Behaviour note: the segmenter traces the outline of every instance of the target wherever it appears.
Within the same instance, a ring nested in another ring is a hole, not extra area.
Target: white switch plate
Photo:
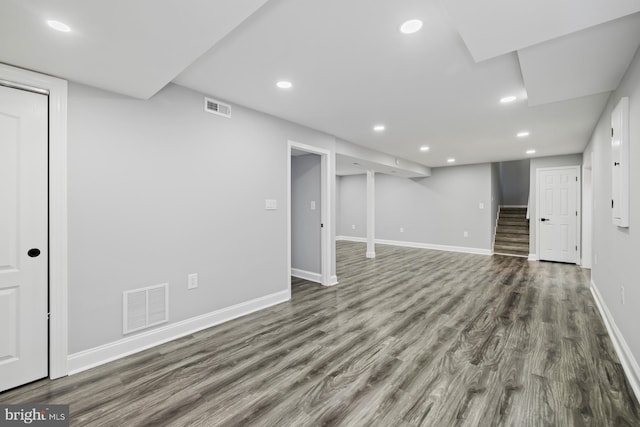
[[[464,233],[463,234],[465,238],[468,237],[469,234],[468,231],[464,231]]]
[[[266,199],[265,202],[265,209],[268,210],[276,210],[277,208],[277,200],[273,199]]]
[[[404,228],[402,227],[400,227],[400,232],[403,233],[404,232]]]
[[[198,273],[188,274],[188,289],[194,289],[198,287]]]
[[[485,203],[481,202],[479,204],[479,209],[484,209],[484,204]]]
[[[353,231],[354,230],[356,229],[356,225],[354,224],[353,223],[351,227]]]
[[[316,208],[316,203],[315,201],[311,201],[310,204],[310,208],[311,210],[315,210]]]

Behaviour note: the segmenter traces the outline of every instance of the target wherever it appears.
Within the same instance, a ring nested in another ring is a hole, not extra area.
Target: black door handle
[[[27,254],[29,255],[27,256],[34,258],[39,256],[41,252],[40,250],[36,248],[31,248],[33,249],[28,250]]]
[[[548,221],[550,220],[546,218],[544,218],[539,219],[543,222]]]

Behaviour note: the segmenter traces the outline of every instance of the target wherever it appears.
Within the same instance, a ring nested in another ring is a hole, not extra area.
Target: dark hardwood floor
[[[523,258],[461,254],[378,245],[376,260],[364,259],[365,245],[338,241],[338,285],[329,289],[294,278],[293,300],[74,376],[53,381],[43,380],[0,395],[0,403],[69,403],[73,425],[106,426],[315,426],[319,425],[378,426],[640,426],[640,409],[622,369],[590,293],[588,272],[572,265],[527,261]]]

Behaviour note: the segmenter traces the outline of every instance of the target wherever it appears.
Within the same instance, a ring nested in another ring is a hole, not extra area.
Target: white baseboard
[[[379,244],[396,246],[413,248],[437,250],[442,251],[456,252],[486,255],[492,255],[492,249],[486,249],[467,247],[461,247],[445,245],[432,244],[412,242],[396,241],[380,239],[376,239],[376,243]]]
[[[353,242],[366,243],[367,241],[367,239],[362,237],[342,236],[336,236],[336,241],[349,241]]]
[[[329,280],[329,283],[324,284],[322,285],[328,287],[333,286],[338,284],[338,280],[337,275],[332,275]]]
[[[531,253],[530,253],[528,257],[528,260],[531,261],[538,261],[538,257],[537,254]]]
[[[322,276],[321,274],[308,271],[294,268],[291,268],[291,275],[294,277],[314,282],[318,283],[322,283]]]
[[[488,255],[492,255],[493,251],[490,249],[486,249],[466,247],[462,247],[414,242],[396,241],[381,239],[375,239],[375,243],[378,244],[396,246],[413,248],[437,250],[444,251]],[[349,241],[353,242],[366,243],[366,238],[346,236],[336,236],[336,241],[342,240],[343,241]]]
[[[628,380],[636,396],[640,401],[640,368],[637,362],[615,322],[596,285],[592,279],[591,284],[591,291],[604,322],[617,354],[625,372]]]
[[[291,299],[290,290],[285,290],[208,313],[121,339],[111,343],[69,355],[68,360],[69,376],[167,342],[254,312],[287,301]]]

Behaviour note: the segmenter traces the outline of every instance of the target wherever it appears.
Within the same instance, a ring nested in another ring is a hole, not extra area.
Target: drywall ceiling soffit
[[[419,178],[429,176],[427,175],[418,173],[412,170],[403,168],[402,166],[394,167],[362,159],[341,154],[336,154],[336,175],[341,176],[366,174],[365,173],[370,170],[379,173],[405,178]]]
[[[527,90],[529,106],[533,106],[615,90],[619,84],[640,45],[640,12],[632,15],[602,24],[518,51],[518,55],[524,81]]]
[[[477,62],[515,51],[578,31],[632,14],[640,11],[640,0],[618,0],[614,1],[598,0],[483,0],[441,0],[475,61]]]
[[[102,1],[68,0],[3,0],[0,5],[0,62],[45,73],[81,83],[143,99],[149,98],[264,4],[268,0],[235,0],[231,2],[220,0],[118,0]],[[73,29],[68,33],[57,32],[46,26],[46,21],[52,19],[64,22]]]

